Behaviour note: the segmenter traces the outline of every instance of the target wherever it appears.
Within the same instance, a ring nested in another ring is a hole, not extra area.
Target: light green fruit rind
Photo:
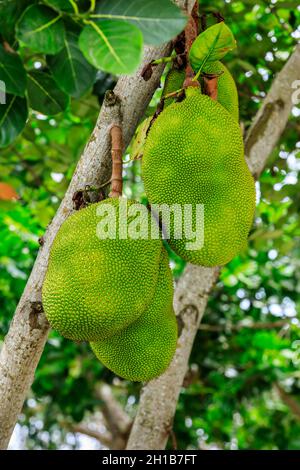
[[[49,262],[42,293],[45,314],[52,327],[66,337],[77,341],[103,339],[112,335],[136,320],[149,305],[153,297],[157,281],[162,244],[160,239],[119,239],[119,229],[116,230],[117,239],[99,239],[97,235],[97,225],[102,219],[97,214],[97,210],[110,209],[115,210],[118,224],[119,220],[119,203],[121,199],[109,199],[92,205],[73,214],[63,223],[52,245]],[[142,218],[149,227],[156,223],[144,206],[138,205],[142,211]],[[129,207],[137,203],[133,201],[127,201]],[[129,217],[130,222],[135,217]]]
[[[171,93],[172,93],[182,88],[185,78],[185,70],[171,69],[170,70],[166,76],[165,82],[162,94],[162,97],[164,97]],[[171,97],[164,100],[164,108],[166,108],[175,101],[174,100],[174,99],[175,98]]]
[[[108,368],[121,377],[133,381],[148,381],[160,375],[168,366],[175,352],[177,339],[177,324],[172,304],[173,296],[173,285],[172,274],[168,262],[168,255],[164,249],[159,270],[156,292],[152,302],[148,308],[138,319],[127,328],[122,330],[114,336],[103,341],[91,342],[91,348],[100,361]]]
[[[245,248],[249,231],[251,227],[255,208],[255,188],[254,181],[244,158],[243,143],[239,125],[232,117],[218,102],[212,100],[207,96],[193,93],[181,103],[173,103],[159,115],[150,131],[146,142],[142,164],[142,171],[146,194],[151,204],[166,204],[193,205],[192,230],[200,230],[201,226],[196,226],[195,209],[197,204],[204,204],[204,246],[197,250],[187,250],[186,242],[190,241],[190,236],[175,240],[174,226],[171,222],[171,233],[169,243],[175,252],[188,262],[205,266],[224,265]]]
[[[218,74],[218,101],[226,110],[232,114],[237,121],[239,120],[239,105],[238,94],[235,82],[231,74],[228,69],[224,64],[219,61],[214,62],[209,62],[204,66],[203,72],[210,74]]]
[[[214,74],[218,75],[218,102],[233,115],[236,120],[239,121],[239,105],[238,94],[235,82],[227,67],[221,61],[217,61],[213,62],[209,62],[204,66],[203,71],[208,74]],[[183,70],[171,69],[167,74],[162,95],[163,97],[182,88],[185,78],[185,71]],[[164,101],[164,108],[166,108],[175,101],[172,96]],[[198,90],[200,94],[202,92]]]

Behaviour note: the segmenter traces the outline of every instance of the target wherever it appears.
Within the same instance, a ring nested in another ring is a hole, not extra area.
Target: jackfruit
[[[169,242],[174,251],[184,259],[193,263],[205,266],[225,265],[245,247],[247,238],[253,219],[255,204],[255,188],[254,181],[244,158],[243,143],[239,125],[229,112],[218,103],[205,95],[201,95],[196,88],[188,88],[186,100],[171,105],[160,114],[151,128],[146,142],[142,164],[142,171],[145,189],[150,204],[166,204],[170,206],[178,204],[184,213],[182,223],[178,224],[173,216],[171,218]],[[204,245],[200,247],[202,224],[197,220],[196,205],[204,205]],[[187,243],[196,241],[196,237],[199,243],[198,249],[191,249]],[[187,234],[186,227],[195,231],[197,237]],[[192,209],[191,221],[187,211],[186,204]]]
[[[238,94],[235,82],[231,74],[225,65],[219,61],[214,62],[208,62],[204,67],[203,72],[210,74],[214,74],[218,75],[218,102],[228,111],[232,114],[237,121],[239,120],[239,109]]]
[[[133,201],[127,201],[120,198],[105,200],[74,213],[62,225],[52,245],[48,267],[42,291],[45,314],[52,327],[66,337],[77,341],[103,339],[109,337],[136,320],[151,302],[156,289],[162,244],[161,239],[137,238],[140,229],[134,225],[138,221],[137,217],[140,213],[138,225],[150,230],[157,224],[145,207]],[[128,207],[128,228],[127,239],[124,239],[124,226],[119,226],[124,207]],[[98,237],[102,227],[102,240]],[[108,226],[112,228],[112,233],[107,232]],[[109,235],[116,239],[104,238]]]
[[[166,76],[165,82],[162,94],[162,97],[164,97],[171,93],[177,91],[183,87],[183,85],[185,78],[185,71],[183,68],[182,70],[173,68],[172,67]],[[164,108],[166,108],[171,104],[174,102],[175,98],[173,97],[169,97],[164,100]]]
[[[142,315],[133,323],[113,336],[103,341],[91,342],[91,348],[100,361],[108,368],[121,377],[133,381],[147,381],[161,374],[168,366],[175,352],[177,339],[177,324],[172,304],[173,294],[173,287],[172,274],[168,262],[168,256],[165,250],[163,250],[159,271],[157,285],[154,297],[150,305]]]
[[[209,62],[203,67],[203,72],[209,74],[214,74],[218,75],[218,102],[233,115],[236,120],[239,121],[239,109],[238,94],[235,82],[227,67],[221,61],[217,61],[213,62]],[[185,78],[185,71],[183,70],[171,69],[166,76],[164,88],[162,93],[162,97],[174,92],[182,88]],[[175,97],[171,97],[164,100],[164,109],[175,101]],[[198,93],[201,93],[200,88]]]

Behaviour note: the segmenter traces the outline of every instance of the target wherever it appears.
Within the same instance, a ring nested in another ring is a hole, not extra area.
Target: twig
[[[16,52],[10,45],[7,41],[3,41],[3,47],[7,52],[16,54]]]
[[[113,198],[117,198],[122,196],[123,181],[122,176],[123,161],[122,160],[123,147],[122,128],[118,125],[114,125],[111,129],[111,139],[112,147],[111,151],[112,157],[112,168],[111,187],[111,191],[109,197]]]
[[[222,22],[224,21],[224,17],[222,16],[220,12],[212,12],[212,15],[216,18],[218,23]]]
[[[95,187],[87,185],[85,189],[87,191],[96,191],[96,192],[103,188],[107,186],[111,183],[111,178],[99,186]]]
[[[110,425],[111,430],[117,431],[119,433],[124,434],[128,433],[132,423],[132,421],[128,414],[125,411],[113,394],[110,386],[106,384],[102,384],[96,388],[96,395],[103,403],[103,409],[102,411]]]
[[[162,98],[163,101],[169,98],[177,97],[182,93],[184,89],[182,88],[180,89],[179,89],[173,92],[169,93],[163,97]]]
[[[99,441],[102,445],[111,449],[113,438],[110,434],[106,433],[101,433],[97,431],[92,429],[86,425],[79,423],[77,424],[71,424],[67,426],[66,426],[71,432],[83,434],[92,438],[94,438]]]

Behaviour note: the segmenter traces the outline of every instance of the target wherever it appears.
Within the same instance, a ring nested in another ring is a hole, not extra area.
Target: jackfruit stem
[[[204,93],[210,97],[212,99],[217,101],[218,99],[218,76],[210,77],[205,76],[203,77],[204,85]]]
[[[122,174],[123,164],[122,156],[123,152],[123,145],[122,128],[118,125],[114,125],[111,129],[110,133],[111,137],[111,144],[112,166],[111,190],[109,194],[109,198],[117,198],[122,196],[123,182]]]
[[[169,93],[163,97],[162,98],[163,101],[169,98],[178,97],[178,95],[182,93],[184,90],[184,88],[181,88],[173,92]]]
[[[159,65],[162,64],[169,63],[175,60],[176,56],[169,56],[167,57],[162,57],[158,59],[152,61],[151,64],[153,66]]]

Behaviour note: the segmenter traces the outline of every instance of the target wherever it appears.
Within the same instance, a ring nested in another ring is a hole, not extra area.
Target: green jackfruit
[[[185,70],[172,69],[171,68],[166,77],[164,86],[162,94],[162,97],[164,97],[171,93],[172,93],[182,88],[185,78]],[[170,97],[164,100],[164,108],[166,108],[175,101],[173,97]]]
[[[138,214],[131,213],[128,217],[128,238],[124,240],[119,229],[120,211],[124,209],[125,199],[110,199],[94,204],[71,215],[61,227],[51,249],[49,264],[43,287],[43,303],[46,316],[52,327],[66,337],[77,341],[102,339],[111,336],[137,319],[150,303],[153,297],[156,287],[162,244],[160,239],[134,239],[129,230],[134,230],[134,222]],[[141,211],[140,223],[149,228],[156,223],[144,206],[133,201],[127,201],[128,213],[135,208]],[[116,221],[115,239],[99,239],[99,228],[104,227],[109,223],[113,228],[113,221]],[[107,214],[112,214],[110,220]],[[119,205],[122,200],[123,206]]]
[[[255,188],[254,181],[244,158],[243,143],[239,125],[228,112],[217,102],[205,95],[201,95],[197,89],[187,89],[187,99],[179,103],[173,103],[159,115],[148,134],[142,162],[142,170],[146,194],[151,204],[166,204],[170,206],[178,204],[183,211],[183,223],[178,226],[171,217],[169,242],[174,251],[184,259],[193,263],[205,266],[225,265],[246,246],[247,237],[252,223],[255,205]],[[196,216],[196,206],[200,203],[204,208],[204,246],[192,250],[186,243],[197,240],[190,234],[186,234],[186,226],[197,231],[197,239],[201,240],[201,225]],[[192,208],[193,216],[189,222],[188,212],[183,210],[186,203]],[[182,238],[179,232],[183,229]]]
[[[210,74],[218,74],[218,102],[228,111],[232,114],[237,121],[239,120],[239,109],[238,94],[235,82],[231,74],[225,65],[219,61],[214,62],[210,62],[205,65],[203,72]]]
[[[203,71],[208,74],[214,74],[218,75],[218,102],[233,115],[236,120],[239,121],[239,109],[238,94],[234,79],[225,65],[219,61],[210,62],[205,65]],[[185,71],[183,70],[171,69],[167,74],[162,95],[163,97],[182,88],[185,78]],[[173,97],[165,99],[164,109],[175,101]]]
[[[91,346],[94,353],[104,365],[118,375],[126,379],[133,381],[147,381],[161,374],[168,366],[175,352],[177,339],[177,324],[172,304],[173,296],[173,287],[172,274],[168,262],[168,255],[164,249],[159,270],[156,292],[150,305],[137,321],[132,324],[115,335],[103,341],[91,342]]]

